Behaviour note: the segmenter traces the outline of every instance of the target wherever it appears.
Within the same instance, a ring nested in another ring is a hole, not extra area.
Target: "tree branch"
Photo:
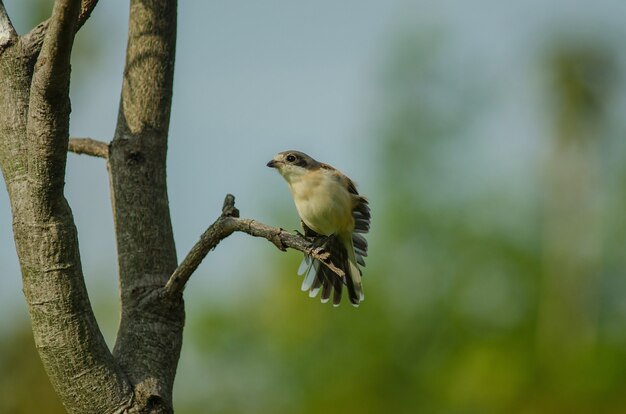
[[[46,32],[50,23],[50,19],[47,19],[36,26],[27,33],[22,38],[25,49],[28,50],[30,55],[36,55],[41,49]],[[78,15],[74,30],[77,31],[83,26],[90,16],[97,4],[99,0],[81,0],[80,11]]]
[[[16,184],[13,197],[19,197],[19,203],[14,210],[14,232],[23,275],[23,290],[29,306],[35,341],[44,366],[55,389],[69,413],[96,412],[113,412],[128,404],[132,397],[131,385],[110,352],[94,317],[85,285],[81,264],[77,233],[71,210],[63,194],[68,143],[70,104],[69,100],[70,60],[77,18],[80,10],[80,0],[57,0],[54,5],[52,16],[36,61],[31,81],[26,130],[25,179]]]
[[[14,42],[17,38],[17,34],[11,21],[7,13],[4,5],[2,0],[0,0],[0,53],[9,45]]]
[[[107,159],[109,155],[109,147],[107,143],[89,138],[69,138],[68,151],[78,154],[84,154],[88,155]]]
[[[234,195],[228,194],[225,199],[222,214],[202,235],[200,239],[193,247],[182,262],[171,276],[164,288],[165,294],[172,300],[179,299],[186,284],[193,273],[210,250],[214,249],[221,241],[236,231],[243,232],[256,237],[262,237],[273,243],[279,249],[284,251],[288,248],[298,250],[321,262],[340,277],[344,276],[343,271],[334,265],[330,259],[330,254],[319,247],[314,247],[311,241],[302,236],[290,233],[280,228],[268,226],[251,219],[239,219],[239,212],[234,206]]]
[[[42,151],[42,156],[29,158],[29,170],[37,177],[49,177],[41,191],[53,191],[57,196],[62,194],[65,176],[65,165],[67,156],[70,104],[69,100],[70,60],[74,37],[74,28],[80,5],[80,0],[56,0],[50,25],[47,31],[41,51],[37,59],[31,84],[27,131],[28,139]]]
[[[80,30],[80,29],[89,18],[92,12],[96,6],[99,0],[81,0],[81,8],[79,13],[78,20],[76,26],[76,31]]]

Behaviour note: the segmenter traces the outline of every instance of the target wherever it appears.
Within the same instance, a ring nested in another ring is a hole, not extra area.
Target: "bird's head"
[[[319,167],[320,163],[303,152],[291,150],[278,153],[272,160],[267,163],[267,167],[276,168],[278,171],[285,179],[289,184],[293,180],[304,175],[311,170]]]

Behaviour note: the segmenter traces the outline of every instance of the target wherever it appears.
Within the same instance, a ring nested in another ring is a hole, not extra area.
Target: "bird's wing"
[[[354,205],[352,213],[355,223],[354,231],[352,237],[356,262],[360,265],[364,267],[365,265],[364,257],[367,257],[368,244],[363,234],[369,232],[371,216],[368,200],[364,197],[359,195],[355,185],[352,181],[349,181],[348,187],[348,191],[353,195]]]

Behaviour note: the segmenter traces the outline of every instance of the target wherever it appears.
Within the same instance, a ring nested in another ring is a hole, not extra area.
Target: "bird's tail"
[[[360,302],[364,300],[364,296],[361,278],[362,273],[358,265],[353,244],[353,239],[349,238],[347,243],[344,244],[348,254],[348,262],[349,272],[343,271],[346,275],[346,281],[349,297],[351,302],[354,306],[358,306]]]
[[[358,266],[353,245],[352,238],[345,239],[334,235],[329,237],[324,245],[324,249],[330,253],[330,259],[333,264],[344,272],[344,277],[339,276],[326,266],[320,262],[305,255],[305,257],[300,266],[297,274],[304,275],[304,279],[301,287],[303,291],[309,290],[309,297],[315,297],[321,290],[321,301],[324,303],[328,302],[332,293],[334,306],[338,306],[341,300],[343,285],[347,287],[348,295],[350,302],[357,307],[364,298],[361,279],[361,272]]]

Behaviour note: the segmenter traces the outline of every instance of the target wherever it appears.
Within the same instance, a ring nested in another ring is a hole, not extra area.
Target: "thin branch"
[[[36,26],[21,38],[26,49],[33,55],[37,54],[40,50],[42,46],[44,37],[48,29],[50,23],[50,19],[47,19]],[[89,18],[91,14],[98,2],[98,0],[81,0],[80,10],[74,30],[77,31],[82,27]]]
[[[330,254],[320,247],[313,247],[312,242],[304,237],[297,234],[290,233],[280,228],[268,226],[251,219],[239,219],[239,212],[234,206],[234,196],[229,194],[225,198],[222,214],[202,235],[200,239],[193,247],[182,262],[171,276],[164,288],[165,294],[171,299],[177,299],[181,295],[184,288],[193,273],[210,250],[214,249],[221,241],[236,231],[243,232],[256,237],[262,237],[273,243],[279,249],[285,252],[287,248],[298,250],[321,262],[339,276],[343,278],[344,272],[335,266],[330,259]]]
[[[6,10],[2,0],[0,0],[0,52],[7,46],[17,39],[17,34],[11,21]]]
[[[69,138],[68,151],[78,154],[84,154],[96,157],[107,159],[109,155],[109,147],[107,143],[89,138]]]

